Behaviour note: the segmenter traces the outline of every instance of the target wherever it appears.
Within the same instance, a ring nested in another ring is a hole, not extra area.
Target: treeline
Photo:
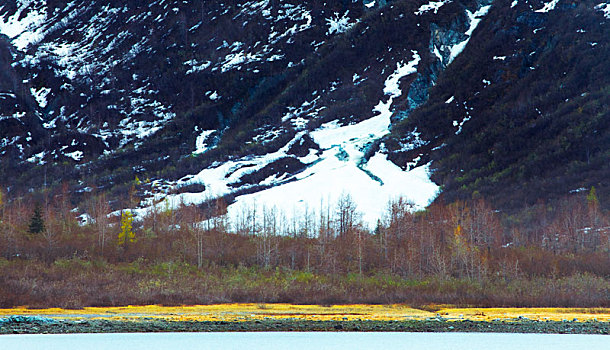
[[[0,304],[7,306],[26,304],[44,306],[66,305],[73,306],[149,303],[200,303],[236,301],[267,302],[277,301],[326,303],[363,302],[449,303],[487,305],[592,306],[610,306],[610,216],[601,210],[594,188],[554,202],[532,206],[513,216],[496,211],[483,200],[447,204],[435,203],[425,211],[413,212],[410,204],[401,198],[390,202],[383,218],[371,230],[362,223],[355,203],[346,194],[337,203],[288,218],[275,207],[253,208],[229,219],[222,198],[199,206],[183,206],[176,209],[160,204],[143,216],[136,217],[128,210],[112,217],[106,197],[92,195],[86,202],[88,217],[75,218],[67,191],[50,198],[34,199],[0,197]]]

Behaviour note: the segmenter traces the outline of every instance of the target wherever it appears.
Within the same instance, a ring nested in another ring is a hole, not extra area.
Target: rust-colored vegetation
[[[411,213],[407,203],[400,199],[390,203],[386,215],[372,231],[357,220],[357,209],[352,204],[325,209],[319,217],[302,218],[298,223],[282,223],[275,212],[262,213],[270,220],[229,223],[225,215],[226,207],[221,200],[206,207],[186,207],[160,210],[140,220],[131,220],[129,215],[107,217],[110,208],[104,196],[91,196],[86,201],[93,220],[81,226],[71,212],[73,205],[65,193],[45,198],[11,198],[4,193],[0,209],[0,307],[27,306],[31,308],[59,307],[76,309],[90,306],[159,305],[190,305],[244,302],[257,304],[259,313],[267,311],[267,303],[330,305],[358,303],[371,304],[406,304],[431,313],[442,312],[445,304],[482,307],[579,307],[591,314],[600,307],[610,307],[610,263],[609,216],[600,207],[596,196],[577,194],[563,200],[527,208],[516,214],[499,213],[483,200],[448,204],[436,203],[423,212]],[[45,225],[38,233],[30,229],[37,202]],[[481,310],[478,317],[488,317],[491,311]]]

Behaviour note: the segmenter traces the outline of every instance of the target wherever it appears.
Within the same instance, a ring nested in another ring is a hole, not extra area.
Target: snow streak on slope
[[[278,178],[274,174],[260,184],[274,186],[265,190],[237,197],[236,202],[229,207],[229,216],[232,222],[239,222],[241,217],[255,212],[262,214],[261,208],[275,206],[289,220],[301,218],[307,213],[312,214],[330,207],[332,212],[340,197],[350,195],[366,224],[373,225],[382,217],[389,200],[401,197],[408,199],[418,208],[424,208],[436,195],[439,189],[429,178],[429,165],[419,167],[406,172],[387,159],[386,155],[379,152],[369,159],[365,159],[365,152],[373,143],[389,132],[392,102],[402,94],[399,82],[401,78],[416,72],[420,57],[416,51],[412,51],[412,58],[409,62],[397,64],[395,71],[386,79],[384,90],[386,101],[380,101],[374,108],[375,116],[356,124],[341,126],[335,121],[328,123],[311,133],[311,138],[321,147],[321,155],[311,149],[310,155],[297,158],[309,167],[294,176],[284,175]],[[297,134],[294,139],[275,153],[226,162],[219,166],[204,170],[196,175],[185,178],[179,185],[198,183],[206,185],[206,191],[199,193],[186,193],[170,196],[169,200],[172,206],[201,203],[210,198],[231,193],[235,189],[231,187],[244,175],[260,169],[272,162],[289,156],[288,151],[293,144],[300,141],[305,134],[303,130]]]
[[[209,142],[207,142],[207,140],[211,134],[215,132],[217,130],[205,130],[201,132],[201,134],[197,137],[196,142],[196,150],[192,153],[195,154],[199,154],[203,153],[208,150],[209,146],[208,147]]]
[[[468,37],[467,39],[455,45],[450,49],[451,53],[448,64],[449,64],[464,50],[470,39],[474,31],[482,19],[488,12],[491,7],[491,5],[481,7],[481,8],[473,13],[467,10],[466,11],[470,21],[469,30],[465,33]]]

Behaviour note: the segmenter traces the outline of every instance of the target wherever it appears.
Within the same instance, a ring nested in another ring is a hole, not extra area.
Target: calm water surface
[[[277,349],[380,349],[469,349],[501,350],[506,349],[549,349],[610,350],[610,336],[598,335],[557,335],[535,334],[469,333],[387,333],[379,332],[359,333],[355,332],[345,333],[291,332],[244,332],[242,333],[143,333],[121,334],[73,334],[51,335],[0,335],[0,349],[5,350],[29,349],[60,350],[80,349],[87,350],[107,349],[116,350],[126,349],[143,350],[168,349],[262,349],[266,350]]]

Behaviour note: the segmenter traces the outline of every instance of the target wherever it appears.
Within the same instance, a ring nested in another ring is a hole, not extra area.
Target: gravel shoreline
[[[363,332],[381,331],[398,332],[478,332],[523,333],[572,334],[610,334],[610,322],[569,322],[547,321],[494,321],[490,322],[465,320],[461,321],[426,320],[420,321],[411,320],[407,321],[376,321],[368,320],[346,321],[317,321],[285,319],[231,322],[227,321],[182,321],[152,320],[125,321],[97,319],[91,320],[57,320],[48,318],[15,316],[11,318],[5,319],[0,322],[0,334],[54,334],[77,333],[123,333],[146,332],[196,332],[295,331],[348,332],[352,331]]]

